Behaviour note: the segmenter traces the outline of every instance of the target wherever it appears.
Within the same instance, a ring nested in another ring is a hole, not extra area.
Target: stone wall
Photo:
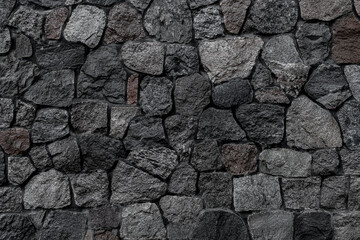
[[[282,240],[360,240],[360,64],[360,32],[360,0],[51,0],[0,0],[0,240],[117,240],[121,239]]]

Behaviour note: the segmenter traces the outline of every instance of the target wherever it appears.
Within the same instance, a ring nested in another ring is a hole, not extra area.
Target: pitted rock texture
[[[224,23],[226,28],[229,32],[234,34],[238,34],[245,20],[247,10],[252,2],[249,0],[222,0],[220,3],[221,10],[224,15]]]
[[[359,124],[360,126],[360,121],[358,117],[360,114],[359,102],[355,100],[351,100],[347,102],[338,110],[337,115],[343,136],[343,139],[344,143],[349,149],[354,150],[359,148],[360,144],[360,132],[358,129]]]
[[[255,145],[251,143],[246,144],[226,144],[222,146],[222,152],[224,164],[228,172],[232,173],[234,175],[239,175],[252,173],[256,171],[257,167],[256,154],[257,156],[257,149]]]
[[[300,4],[301,16],[304,20],[311,20],[315,19],[325,21],[329,21],[337,18],[352,10],[352,6],[351,1],[345,0],[324,0],[326,1],[318,0],[300,0],[299,3]]]
[[[295,240],[306,239],[315,239],[313,240],[321,239],[328,240],[332,239],[333,231],[331,220],[331,214],[324,212],[305,212],[296,217],[294,221],[294,230]]]
[[[194,25],[195,37],[197,39],[210,39],[215,38],[224,34],[224,30],[222,24],[222,18],[220,14],[220,8],[216,6],[210,6],[208,7],[200,9],[196,14],[195,13],[193,27]]]

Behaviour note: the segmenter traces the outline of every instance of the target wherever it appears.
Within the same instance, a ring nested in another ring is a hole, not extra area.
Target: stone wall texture
[[[360,0],[0,0],[0,240],[153,240],[162,239],[187,240],[360,240]]]

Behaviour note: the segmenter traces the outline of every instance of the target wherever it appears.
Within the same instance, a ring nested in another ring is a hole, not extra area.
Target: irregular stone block
[[[35,171],[36,170],[35,168],[28,157],[8,157],[8,179],[11,184],[16,185],[20,185],[26,181]]]
[[[4,152],[0,149],[0,185],[4,184],[7,180],[6,179],[6,175],[5,168],[6,170],[5,157]]]
[[[360,212],[358,211],[355,211],[351,212],[341,212],[335,213],[333,217],[334,229],[334,239],[337,240],[346,240],[354,238],[355,239],[360,237],[360,231],[359,227],[360,217]]]
[[[0,27],[0,54],[4,54],[8,52],[10,50],[11,46],[11,37],[10,32],[8,28],[5,28],[1,29]]]
[[[88,221],[88,225],[90,229],[106,229],[110,230],[119,227],[121,219],[121,208],[113,206],[101,206],[103,207],[95,208],[91,208],[89,211]]]
[[[138,75],[134,74],[135,75],[131,75],[128,79],[127,88],[127,103],[130,105],[136,106],[138,99],[138,91],[139,79]]]
[[[198,175],[196,171],[188,164],[186,163],[182,163],[184,164],[179,165],[170,177],[170,180],[168,189],[170,193],[181,195],[195,195],[196,191],[196,187]]]
[[[0,197],[1,195],[0,202],[0,212],[21,212],[22,210],[22,205],[23,201],[22,197],[23,193],[20,187],[0,187]]]
[[[330,175],[335,173],[338,171],[339,163],[339,156],[335,149],[321,149],[316,151],[315,151],[313,155],[312,156],[312,170],[313,174],[318,175]]]
[[[333,230],[332,223],[330,214],[325,212],[306,212],[297,216],[294,221],[294,236],[295,236],[294,240],[301,240],[305,239],[318,240],[332,240]]]
[[[193,25],[195,34],[195,39],[210,39],[225,35],[224,34],[223,21],[221,14],[220,16],[220,9],[218,6],[212,5],[214,6],[210,6],[200,9],[199,11],[195,12]]]
[[[348,208],[351,210],[360,210],[360,178],[355,176],[350,176],[350,183],[348,201]],[[346,191],[345,186],[343,190],[344,191]]]
[[[356,175],[360,174],[359,163],[360,165],[360,151],[358,150],[356,150],[352,151],[344,148],[338,153],[340,153],[340,157],[343,164],[343,170],[345,175]]]
[[[246,16],[247,10],[251,3],[251,0],[222,0],[220,3],[221,10],[224,16],[224,23],[226,28],[230,33],[237,34],[239,33],[242,26],[245,20]]]
[[[18,58],[27,58],[32,56],[33,54],[33,48],[30,39],[26,35],[22,34],[18,34],[16,35],[15,44],[16,47],[15,52],[15,56]]]
[[[30,147],[30,140],[29,131],[25,129],[19,128],[11,128],[0,131],[0,145],[4,151],[6,153],[12,155],[19,155],[26,152]]]
[[[235,79],[230,81],[214,87],[212,93],[212,99],[215,105],[221,108],[228,108],[246,103],[250,103],[252,100],[252,89],[250,84],[248,80]]]
[[[323,180],[321,188],[321,206],[326,208],[335,209],[346,209],[346,197],[347,193],[346,188],[346,178],[343,176],[332,176]]]
[[[10,127],[14,117],[14,105],[11,98],[0,98],[0,128],[8,128]]]
[[[2,239],[35,239],[36,230],[30,219],[26,216],[18,214],[1,214],[0,217],[1,226],[0,227],[0,234]]]
[[[128,128],[130,121],[136,116],[140,115],[141,111],[138,107],[128,107],[116,106],[112,106],[110,112],[111,110],[110,123],[110,136],[114,137],[115,138],[123,138],[125,135],[126,131]]]
[[[344,143],[349,149],[354,150],[358,149],[360,145],[360,104],[355,100],[352,100],[348,101],[338,110],[337,115],[338,120],[341,127],[342,134]]]
[[[129,0],[135,7],[142,11],[146,10],[146,9],[150,3],[152,1],[150,0]]]
[[[226,166],[227,171],[234,175],[240,175],[252,173],[257,170],[257,149],[255,145],[251,143],[245,144],[226,144],[222,146],[222,154],[224,162],[225,168]]]
[[[0,4],[0,27],[4,26],[7,22],[8,19],[7,19],[16,3],[16,0],[3,0]]]
[[[199,71],[199,58],[197,48],[189,45],[173,44],[169,44],[166,48],[165,71],[169,76],[176,77],[194,74]]]
[[[344,68],[344,72],[352,94],[355,99],[360,102],[360,66],[358,65],[346,65]]]
[[[44,27],[45,35],[47,39],[52,39],[57,40],[61,38],[61,36],[62,30],[66,20],[67,20],[69,14],[69,10],[65,7],[60,7],[62,8],[57,8],[53,10],[49,13],[47,14]]]
[[[301,17],[305,20],[313,20],[315,19],[323,21],[330,21],[337,18],[346,13],[352,11],[352,5],[351,1],[345,0],[324,0],[326,1],[320,0],[300,0],[299,3],[300,3]]]
[[[45,145],[42,145],[38,146],[34,146],[30,149],[29,154],[32,160],[32,161],[37,169],[44,169],[52,167],[52,161],[46,149]]]
[[[214,140],[205,140],[198,143],[195,143],[194,146],[193,153],[192,151],[191,163],[194,167],[196,170],[201,171],[218,170],[222,168],[223,168],[223,163],[222,159],[217,142]]]
[[[18,126],[26,128],[31,128],[31,126],[35,118],[36,114],[36,108],[32,105],[24,102],[20,100],[19,99],[16,103],[15,107],[16,111],[15,125]]]

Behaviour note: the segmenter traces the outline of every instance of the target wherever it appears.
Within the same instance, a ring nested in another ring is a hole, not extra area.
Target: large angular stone
[[[310,208],[311,209],[318,209],[320,205],[320,192],[321,178],[317,177],[309,177],[302,179],[282,179],[282,184],[283,196],[285,208],[294,209]]]
[[[339,17],[347,12],[351,12],[352,8],[352,2],[348,0],[300,0],[299,3],[300,3],[301,17],[305,20],[313,20],[330,21]]]
[[[107,27],[105,31],[105,35],[104,40],[107,44],[114,43],[119,43],[144,37],[145,33],[142,24],[142,18],[140,14],[130,4],[126,3],[119,3],[112,8],[109,13]]]
[[[59,71],[54,71],[43,75],[40,80],[31,86],[25,94],[24,97],[27,100],[32,102],[36,104],[57,107],[68,107],[71,103],[75,93],[75,75],[74,71],[70,70],[61,70]]]
[[[45,145],[41,145],[39,146],[34,146],[30,149],[29,154],[35,167],[38,169],[44,169],[52,167],[52,161],[48,153]]]
[[[0,212],[21,212],[22,210],[22,204],[23,202],[22,197],[23,193],[20,187],[0,187],[0,197],[1,195],[0,202]]]
[[[286,127],[287,142],[290,147],[296,147],[304,149],[331,148],[334,147],[342,147],[342,140],[339,125],[329,111],[322,108],[303,95],[294,100],[287,112],[286,121],[287,129]]]
[[[119,227],[121,219],[121,208],[119,207],[106,205],[98,208],[91,208],[89,212],[88,221],[88,225],[90,229],[95,229],[93,230],[101,229],[105,229],[110,230]]]
[[[252,102],[252,89],[250,84],[248,80],[235,79],[230,81],[214,87],[212,93],[212,99],[215,105],[221,108],[228,108],[246,103]]]
[[[348,197],[348,208],[351,210],[360,210],[360,178],[356,176],[350,176],[350,181]],[[343,185],[343,191],[346,195],[346,189]],[[345,178],[344,176],[344,180],[345,182]]]
[[[162,120],[159,118],[143,117],[142,115],[141,117],[135,118],[130,122],[128,131],[124,141],[125,146],[127,150],[129,150],[137,148],[153,146],[154,147],[161,146],[165,145],[166,141],[164,128],[162,124]]]
[[[350,97],[351,97],[351,93],[349,89],[348,83],[345,78],[343,71],[340,66],[332,64],[322,64],[314,70],[311,75],[308,82],[306,83],[304,88],[307,94],[313,99],[324,106],[328,109],[335,109]]]
[[[159,209],[156,204],[152,203],[143,203],[141,204],[135,204],[125,207],[122,212],[122,222],[120,230],[120,237],[125,240],[138,239],[166,239],[166,230]]]
[[[4,153],[0,148],[0,185],[4,184],[6,181],[6,174],[5,170],[6,166],[5,161],[5,157]]]
[[[8,52],[10,50],[11,46],[11,37],[10,32],[8,28],[5,28],[1,29],[0,27],[0,54],[4,54]]]
[[[201,171],[218,170],[222,168],[223,166],[222,158],[219,149],[217,142],[214,140],[205,140],[195,144],[194,147],[192,154],[191,160],[191,164],[193,165],[196,170]]]
[[[360,103],[355,100],[352,100],[348,101],[341,107],[337,113],[337,117],[340,125],[343,137],[344,144],[350,149],[353,150],[358,149],[360,146]]]
[[[20,185],[26,181],[35,171],[36,170],[35,168],[28,157],[8,157],[8,179],[11,184],[16,185]]]
[[[125,149],[122,141],[120,140],[103,135],[95,134],[85,135],[78,138],[79,142],[79,146],[81,151],[81,156],[83,160],[83,166],[87,171],[96,170],[100,169],[107,170],[111,169],[118,160],[125,157]]]
[[[192,15],[186,0],[154,0],[146,12],[144,16],[144,26],[150,35],[154,36],[161,41],[173,43],[187,43],[191,41],[192,37]]]
[[[191,239],[197,240],[208,239],[224,239],[233,240],[238,239],[245,240],[249,240],[246,224],[245,223],[240,216],[236,214],[229,210],[215,209],[211,209],[202,211],[200,215],[197,223],[193,232]]]
[[[251,214],[248,218],[249,229],[253,240],[261,240],[265,239],[270,240],[293,240],[293,225],[294,217],[293,213],[279,210],[276,211],[271,211]]]
[[[31,135],[33,143],[41,143],[50,142],[63,137],[69,134],[68,114],[66,110],[50,108],[45,108],[39,110],[35,119],[34,123],[32,127]]]
[[[15,105],[16,113],[15,121],[15,125],[18,126],[26,128],[31,128],[31,126],[36,116],[36,107],[31,104],[26,103],[20,100],[18,100]]]
[[[65,7],[60,7],[62,8],[57,8],[53,10],[48,14],[47,14],[45,23],[44,27],[45,35],[47,39],[52,39],[57,40],[61,38],[62,29],[69,14],[69,10]]]
[[[299,93],[306,82],[309,69],[309,66],[305,65],[300,57],[298,52],[293,38],[289,35],[280,35],[271,38],[265,45],[262,53],[262,57],[267,65],[277,78],[277,82],[284,91],[291,96],[296,97]]]
[[[86,230],[87,217],[85,213],[80,212],[60,211],[51,211],[46,217],[42,228],[39,234],[39,239],[56,240],[60,239],[75,240],[82,239],[85,234]]]
[[[240,124],[247,134],[250,140],[263,144],[270,144],[279,143],[282,141],[285,129],[284,125],[285,111],[284,107],[279,106],[275,105],[265,104],[260,104],[255,103],[251,104],[245,104],[238,107],[236,111],[236,116]]]
[[[33,54],[33,49],[30,38],[23,34],[17,34],[15,40],[15,45],[16,47],[15,52],[15,56],[18,58],[27,58],[32,56]]]
[[[164,217],[169,223],[167,226],[167,235],[168,239],[180,239],[184,238],[188,239],[190,238],[198,216],[203,208],[203,204],[201,198],[194,197],[176,196],[166,196],[160,199],[160,207],[164,215]]]
[[[360,163],[360,151],[358,150],[354,150],[354,151],[344,148],[339,152],[340,154],[340,156],[343,167],[343,171],[345,175],[359,175],[360,173],[359,165]]]
[[[143,111],[146,115],[153,116],[165,115],[171,111],[173,103],[172,102],[172,98],[173,82],[166,78],[158,78],[146,77],[141,81],[140,88],[141,88],[140,93],[140,105]]]
[[[170,178],[168,189],[170,193],[181,195],[195,195],[196,191],[196,186],[198,175],[196,171],[189,164],[185,163],[179,165],[173,173]]]
[[[93,48],[97,46],[102,36],[104,28],[106,24],[106,16],[104,11],[94,6],[86,5],[80,5],[74,9],[70,18],[65,28],[63,33],[66,40],[70,42],[80,42],[86,44],[88,47]]]
[[[235,120],[231,111],[229,110],[221,110],[213,108],[209,108],[202,113],[200,117],[198,130],[197,137],[199,139],[205,139],[228,140],[242,140],[246,138],[245,132],[241,128]]]
[[[0,217],[0,223],[1,221],[0,230],[0,235],[2,240],[6,240],[29,239],[36,239],[35,235],[36,233],[36,229],[31,221],[28,216],[24,215],[16,214],[1,214]]]
[[[115,138],[123,138],[125,134],[130,122],[135,116],[140,115],[141,111],[138,107],[130,107],[116,106],[112,106],[110,112],[111,110],[110,117],[110,136],[114,137]]]
[[[334,233],[334,239],[337,240],[342,240],[355,239],[360,238],[360,230],[359,226],[360,218],[360,211],[354,211],[350,212],[341,212],[335,213],[333,217]]]
[[[145,42],[140,42],[130,41],[125,43],[122,47],[122,58],[124,61],[125,66],[133,70],[143,73],[154,75],[161,75],[163,72],[164,58],[165,50],[164,45],[158,42],[153,41]]]
[[[249,36],[245,37],[233,37],[211,41],[202,41],[199,45],[199,50],[201,62],[211,81],[217,84],[237,77],[242,78],[247,78],[250,74],[255,64],[255,61],[263,45],[262,39],[256,36]]]
[[[9,25],[13,27],[17,28],[26,35],[36,40],[40,40],[40,39],[42,32],[42,27],[44,15],[44,13],[26,6],[20,6],[12,15],[10,19],[9,20]]]
[[[347,188],[346,186],[347,182],[346,177],[342,176],[332,176],[323,180],[321,188],[321,203],[320,201],[321,206],[326,208],[333,209],[346,209],[346,204]]]
[[[224,35],[223,21],[222,17],[220,13],[220,8],[217,6],[213,5],[200,9],[199,11],[195,12],[193,27],[194,25],[195,38],[198,39],[210,39],[218,37]]]
[[[299,25],[295,35],[299,48],[302,58],[307,65],[313,65],[323,61],[329,55],[330,51],[329,43],[331,39],[331,32],[329,26],[323,23],[309,23],[305,22],[300,24]]]
[[[173,44],[169,44],[166,48],[165,71],[169,76],[176,77],[193,74],[199,71],[199,58],[197,48],[189,45]]]
[[[201,173],[198,182],[198,189],[200,190],[200,194],[204,200],[206,208],[230,208],[232,204],[232,177],[230,173],[224,172],[214,172],[212,173]]]
[[[332,240],[333,230],[331,216],[331,214],[324,212],[306,212],[295,217],[294,223],[294,240]]]
[[[222,153],[224,164],[228,172],[234,175],[242,175],[252,173],[257,170],[257,150],[256,146],[252,143],[247,143],[245,144],[226,144],[222,146]]]
[[[16,0],[2,0],[0,4],[0,27],[4,26],[6,24],[8,19],[7,19],[16,3]]]
[[[249,24],[257,30],[262,33],[267,34],[275,34],[289,32],[294,28],[298,18],[298,3],[294,0],[281,0],[275,2],[271,0],[255,0],[250,10],[249,17]]]
[[[234,34],[238,34],[245,20],[246,16],[247,10],[251,3],[251,0],[221,0],[220,5],[221,9],[224,16],[224,23],[226,28],[229,32]]]
[[[35,209],[39,207],[49,209],[58,208],[62,208],[67,206],[71,204],[70,189],[68,179],[65,175],[53,169],[48,171],[40,173],[32,178],[25,187],[24,195],[23,199],[25,209]]]
[[[331,175],[337,172],[338,171],[339,163],[339,156],[336,150],[334,149],[322,149],[315,151],[312,156],[312,171],[314,175]]]
[[[11,128],[0,131],[0,145],[4,151],[6,153],[12,155],[19,155],[26,152],[30,147],[30,140],[29,131],[25,129],[19,128]]]
[[[167,189],[167,184],[152,176],[142,171],[120,161],[119,161],[113,173],[111,184],[112,195],[111,198],[111,202],[117,204],[127,203],[131,202],[148,201],[157,199],[164,195]]]
[[[10,127],[14,117],[14,105],[12,99],[8,98],[0,98],[0,128],[8,128]]]
[[[211,88],[211,83],[204,77],[197,73],[192,75],[176,79],[174,94],[175,103],[175,107],[176,113],[187,116],[197,116],[203,111],[204,107],[210,104]]]
[[[243,211],[264,210],[279,209],[282,203],[280,192],[279,180],[277,177],[269,176],[262,174],[247,176],[233,179],[234,189],[234,206],[236,211],[239,212]]]
[[[108,177],[106,171],[99,170],[91,173],[85,173],[77,174],[71,177],[71,183],[74,194],[74,199],[77,206],[82,207],[95,207],[103,205],[108,202],[109,190],[109,184]]]
[[[350,89],[353,96],[359,103],[360,101],[360,66],[358,65],[347,65],[344,67],[344,71],[346,78],[346,79],[349,84]]]

